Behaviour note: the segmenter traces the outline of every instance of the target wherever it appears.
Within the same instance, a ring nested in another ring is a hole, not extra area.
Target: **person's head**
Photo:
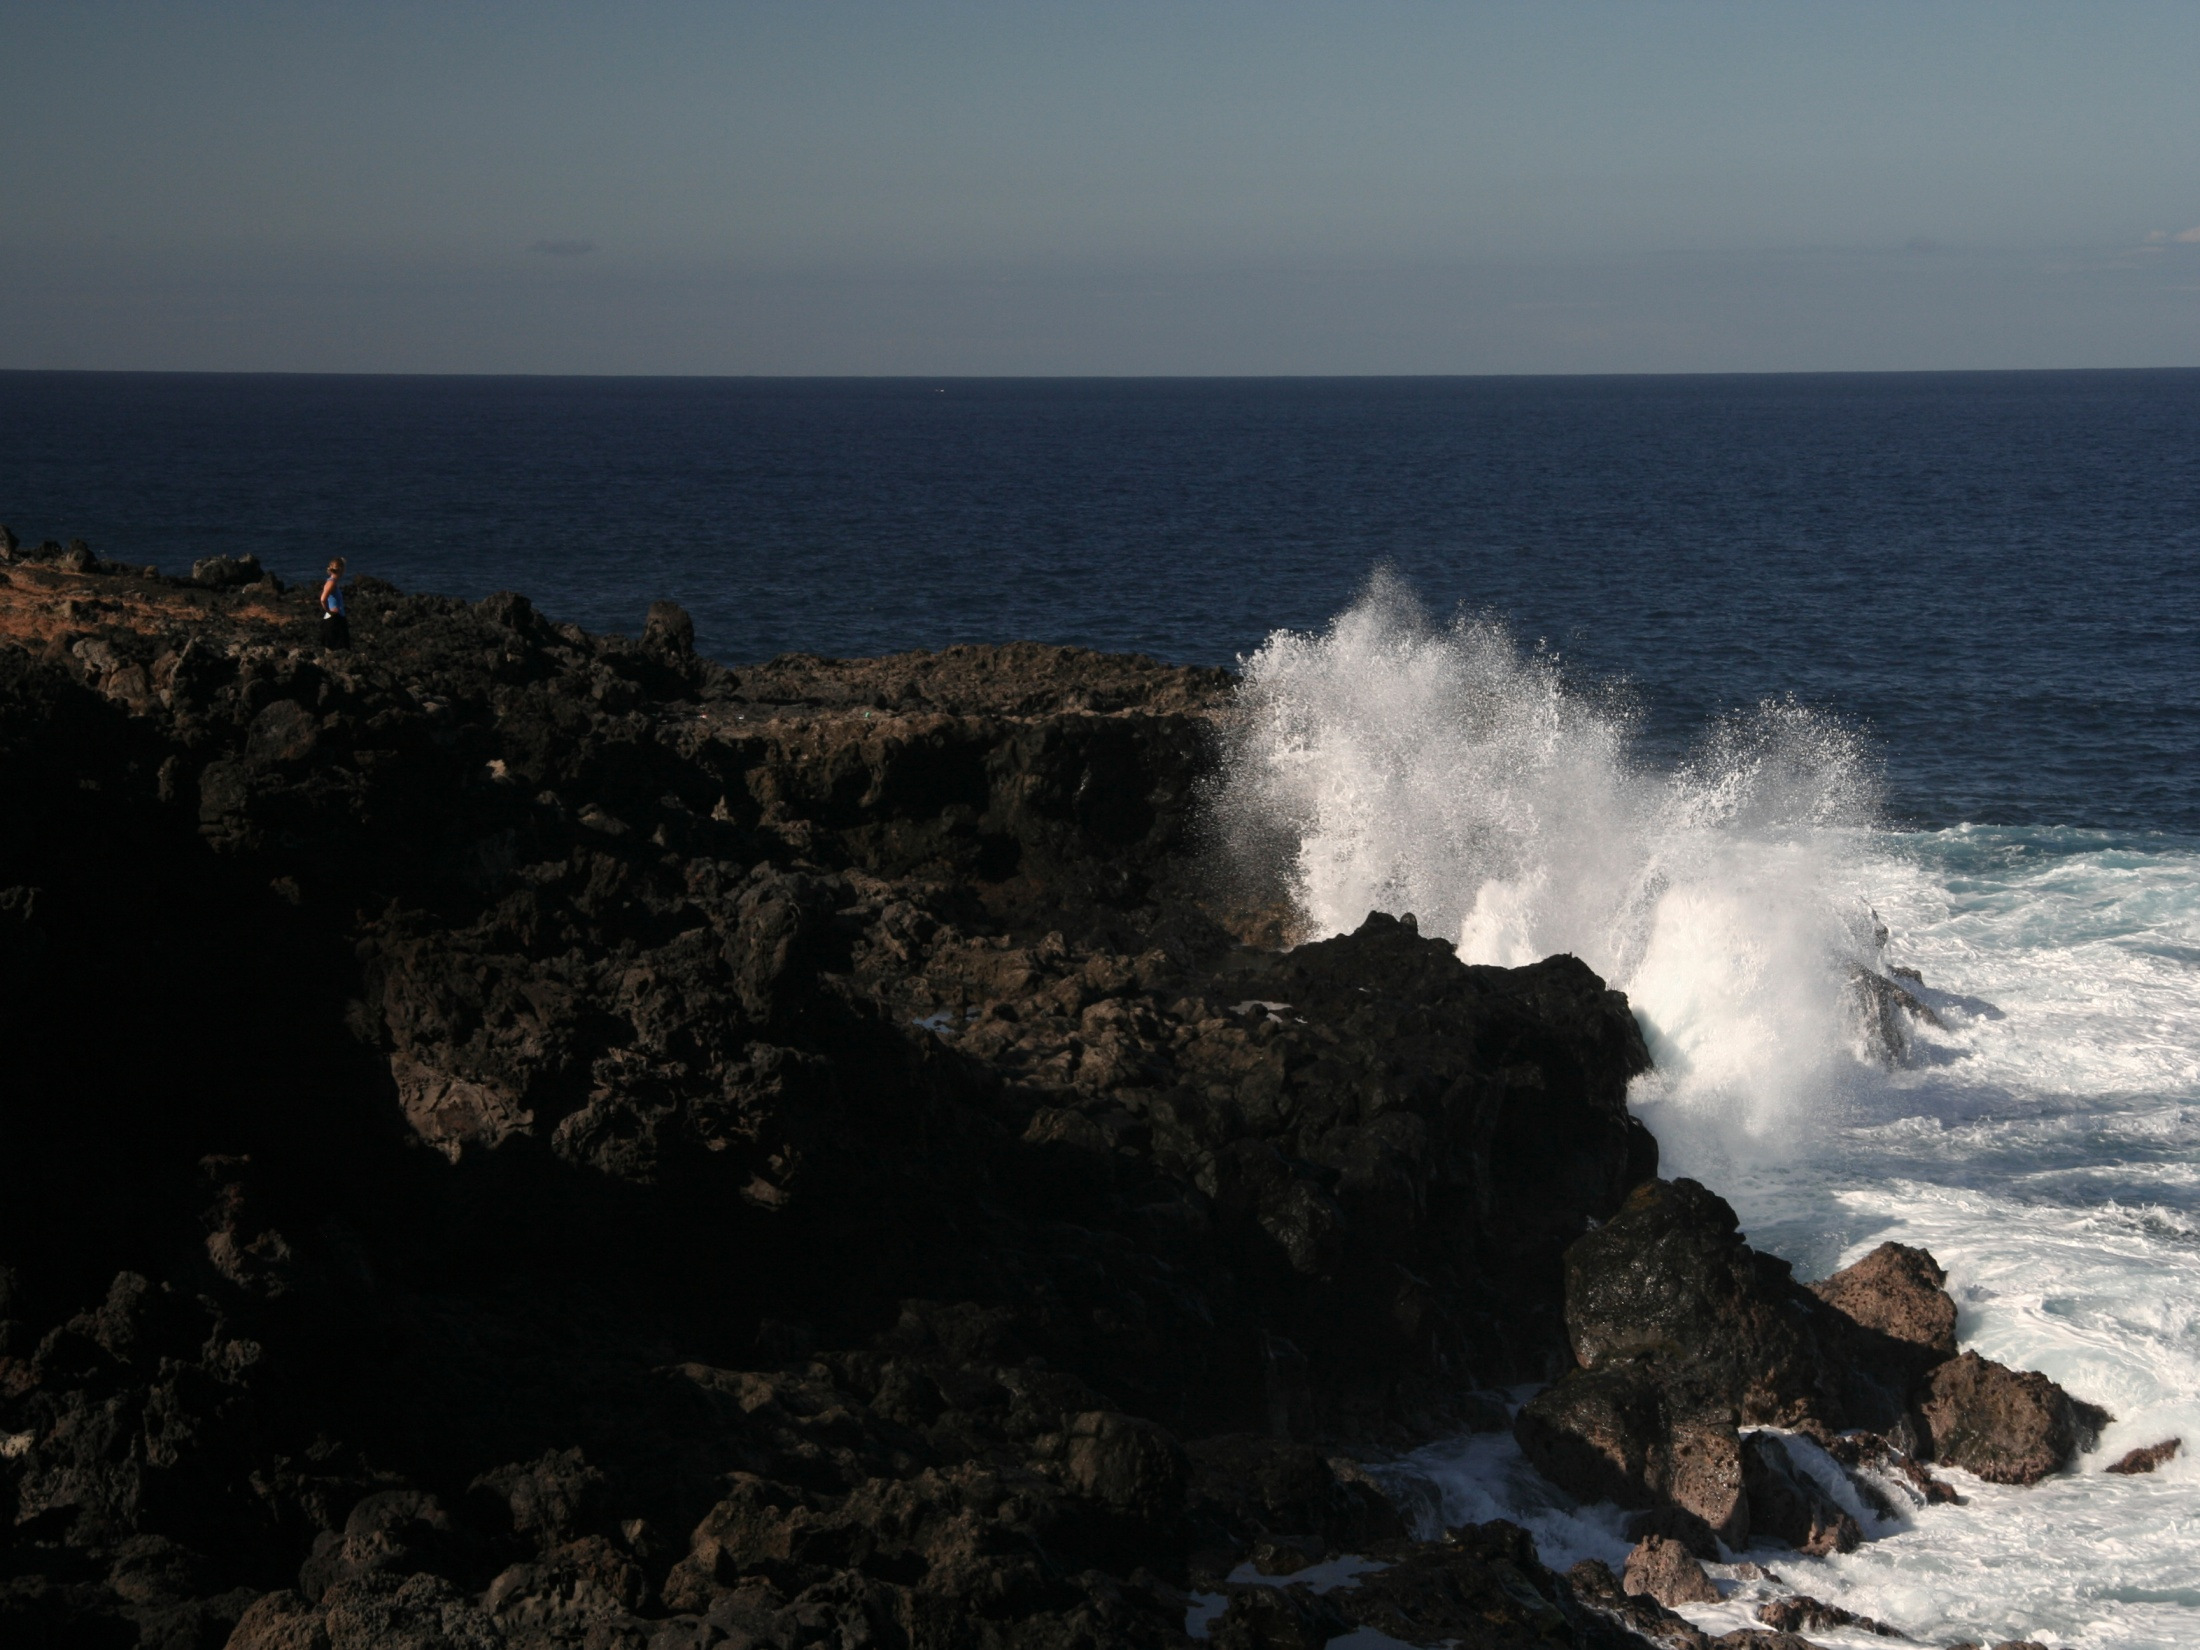
[[[327,565],[327,572],[330,577],[339,577],[344,573],[346,566],[345,558],[339,556],[331,559]]]

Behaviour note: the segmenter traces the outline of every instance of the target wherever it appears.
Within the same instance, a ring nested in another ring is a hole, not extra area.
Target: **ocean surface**
[[[1968,1506],[1905,1509],[1852,1556],[1759,1555],[1796,1587],[1934,1642],[2026,1638],[2084,1647],[2200,1646],[2200,372],[1709,378],[1300,381],[622,381],[0,374],[0,518],[26,539],[84,537],[105,554],[180,570],[199,555],[248,552],[295,580],[335,553],[411,589],[528,591],[553,616],[632,632],[652,598],[685,602],[706,650],[728,661],[1033,637],[1239,667],[1247,715],[1231,753],[1224,818],[1281,850],[1311,927],[1350,928],[1372,907],[1412,912],[1476,961],[1577,952],[1630,994],[1659,1063],[1632,1096],[1674,1172],[1697,1174],[1735,1203],[1751,1236],[1815,1277],[1891,1238],[1929,1247],[1949,1270],[1966,1345],[2050,1375],[2118,1416],[2096,1453],[2030,1490],[1962,1482]],[[1442,1443],[1382,1470],[1429,1518],[1522,1518],[1554,1562],[1625,1554],[1617,1512],[1573,1505],[1530,1475],[1505,1437]],[[1856,962],[1916,968],[1941,1019],[1890,1069],[1860,1037],[1847,983]],[[2178,1435],[2189,1451],[2148,1478],[2103,1475],[2123,1450]],[[1696,1612],[1707,1627],[1740,1625],[1747,1599]]]

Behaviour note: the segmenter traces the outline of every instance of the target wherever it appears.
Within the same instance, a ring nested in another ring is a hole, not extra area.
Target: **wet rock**
[[[1211,1626],[1207,1641],[1218,1650],[1323,1650],[1332,1640],[1352,1631],[1352,1624],[1327,1600],[1304,1587],[1278,1588],[1254,1586],[1234,1590],[1223,1613]]]
[[[2133,1449],[2105,1469],[2109,1473],[2127,1475],[2150,1473],[2163,1463],[2175,1457],[2181,1449],[2181,1438],[2171,1438],[2153,1445]]]
[[[1719,1591],[1686,1545],[1654,1534],[1641,1541],[1628,1555],[1622,1580],[1623,1591],[1630,1595],[1647,1596],[1668,1607],[1686,1603],[1718,1603]]]
[[[2035,1371],[2015,1371],[1968,1352],[1933,1369],[1918,1409],[1923,1456],[1966,1469],[1993,1483],[2030,1484],[2064,1467],[2082,1450],[2090,1448],[2112,1417],[2099,1407],[2073,1398],[2046,1376]]]
[[[1675,1537],[1706,1558],[1718,1556],[1712,1537],[1736,1549],[1747,1544],[1752,1532],[1751,1508],[1744,1493],[1740,1437],[1733,1425],[1710,1417],[1674,1417],[1666,1391],[1636,1367],[1617,1366],[1571,1372],[1525,1405],[1515,1421],[1515,1435],[1528,1459],[1553,1482],[1586,1500],[1608,1500],[1629,1508],[1669,1509],[1672,1516],[1658,1533]]]
[[[1796,1458],[1794,1450],[1810,1446],[1759,1431],[1744,1439],[1742,1452],[1744,1481],[1749,1503],[1751,1529],[1757,1537],[1777,1540],[1811,1555],[1854,1551],[1863,1535],[1854,1517],[1827,1495]]]
[[[1855,1014],[1876,1054],[1890,1067],[1909,1065],[1913,1058],[1914,1026],[1921,1024],[1944,1030],[1944,1023],[1938,1013],[1899,979],[1859,966],[1851,969],[1850,982]],[[1890,973],[1904,974],[1921,985],[1923,981],[1912,971],[1897,970]]]
[[[1237,1434],[1197,1441],[1187,1448],[1193,1474],[1189,1490],[1190,1515],[1233,1555],[1263,1541],[1271,1544],[1298,1543],[1318,1559],[1366,1550],[1403,1540],[1408,1532],[1396,1508],[1366,1474],[1348,1461],[1327,1459],[1316,1447],[1255,1435]]]
[[[1503,1520],[1452,1529],[1443,1541],[1417,1545],[1381,1569],[1327,1595],[1325,1602],[1349,1622],[1407,1643],[1451,1642],[1465,1650],[1491,1650],[1523,1644],[1586,1645],[1600,1642],[1605,1620],[1582,1607],[1567,1582],[1543,1566],[1526,1531]]]
[[[1646,1593],[1628,1594],[1606,1564],[1594,1559],[1578,1561],[1565,1574],[1578,1608],[1602,1618],[1619,1631],[1674,1650],[1703,1650],[1713,1641],[1696,1626]]]
[[[1799,1594],[1761,1605],[1756,1612],[1758,1620],[1777,1631],[1801,1634],[1838,1628],[1849,1628],[1883,1637],[1900,1639],[1907,1636],[1871,1618]]]
[[[1936,1361],[1956,1356],[1956,1308],[1945,1288],[1946,1274],[1928,1252],[1890,1242],[1881,1244],[1862,1260],[1808,1287],[1823,1301],[1870,1330],[1919,1347]]]
[[[0,661],[0,1039],[11,1055],[0,1097],[0,1473],[17,1517],[1,1609],[89,1638],[162,1620],[204,1638],[235,1613],[239,1644],[520,1643],[1176,1643],[1189,1579],[1384,1548],[1401,1577],[1370,1593],[1401,1622],[1450,1620],[1474,1598],[1560,1642],[1601,1642],[1529,1551],[1444,1544],[1416,1562],[1400,1513],[1349,1457],[1509,1419],[1489,1389],[1547,1375],[1567,1358],[1561,1255],[1656,1166],[1625,1092],[1648,1059],[1628,1004],[1577,960],[1477,969],[1398,918],[1286,953],[1237,943],[1273,922],[1219,899],[1199,865],[1193,821],[1229,685],[1221,675],[1037,646],[720,669],[694,657],[677,624],[635,644],[549,624],[516,595],[470,603],[354,581],[355,650],[333,667],[311,647],[312,597],[267,582],[87,586],[49,559],[10,566]],[[1675,1438],[1668,1415],[1660,1483],[1716,1481]],[[243,1609],[240,1586],[299,1581]]]

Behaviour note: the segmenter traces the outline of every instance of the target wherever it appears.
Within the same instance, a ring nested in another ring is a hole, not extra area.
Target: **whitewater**
[[[2166,835],[1978,824],[1918,832],[1887,822],[1870,741],[1837,719],[1789,702],[1756,705],[1709,726],[1687,760],[1660,769],[1638,759],[1625,687],[1586,685],[1489,618],[1433,622],[1396,578],[1378,574],[1362,598],[1319,634],[1279,632],[1247,659],[1218,811],[1245,864],[1277,866],[1306,939],[1354,929],[1371,909],[1414,916],[1471,962],[1514,964],[1571,951],[1628,994],[1657,1063],[1629,1098],[1660,1142],[1664,1175],[1694,1175],[1733,1202],[1752,1241],[1818,1278],[1889,1239],[1930,1249],[1948,1271],[1962,1344],[2017,1368],[2037,1368],[2118,1418],[2074,1469],[2030,1488],[2001,1488],[1950,1470],[1967,1503],[1860,1519],[1871,1538],[1850,1555],[1750,1554],[1796,1590],[1874,1617],[1925,1643],[2019,1639],[2123,1650],[2200,1645],[2200,841]],[[1618,1567],[1629,1546],[1617,1508],[1577,1505],[1529,1470],[1507,1434],[1480,1434],[1436,1445],[1376,1469],[1427,1526],[1507,1516],[1527,1526],[1554,1567],[1595,1556]],[[1858,1014],[1856,970],[1912,971],[1941,1024],[1914,1027],[1904,1059],[1890,1064]],[[2176,1435],[2187,1450],[2150,1477],[2104,1473],[2124,1451]],[[1685,1612],[1712,1632],[1743,1625],[1767,1586],[1743,1581],[1729,1601]],[[1827,1644],[1887,1642],[1831,1631]]]

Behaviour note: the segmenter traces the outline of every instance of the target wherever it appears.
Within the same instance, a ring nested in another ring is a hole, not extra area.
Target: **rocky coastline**
[[[1797,1596],[1715,1640],[1668,1607],[1720,1596],[1707,1571],[1755,1540],[1823,1553],[1864,1538],[1854,1510],[1953,1497],[1935,1464],[2018,1483],[2064,1468],[2106,1418],[2045,1380],[1962,1353],[1938,1264],[1894,1244],[1809,1287],[1751,1247],[1709,1189],[1665,1178],[1625,1091],[1650,1060],[1626,1001],[1575,959],[1472,968],[1402,917],[1293,947],[1288,913],[1209,837],[1202,804],[1232,715],[1227,675],[1033,644],[727,668],[696,656],[687,616],[660,602],[636,639],[583,634],[508,592],[474,604],[354,581],[350,651],[321,650],[311,598],[234,559],[176,578],[0,533],[0,1642],[193,1650],[1079,1646],[1362,1644],[1791,1646],[1855,1619]],[[1635,1510],[1641,1543],[1625,1568],[1547,1569],[1523,1530],[1409,1519],[1360,1464],[1460,1430],[1504,1428],[1562,1490]],[[1354,1559],[1349,1586],[1296,1580]],[[1908,994],[1873,975],[1875,1014]]]

